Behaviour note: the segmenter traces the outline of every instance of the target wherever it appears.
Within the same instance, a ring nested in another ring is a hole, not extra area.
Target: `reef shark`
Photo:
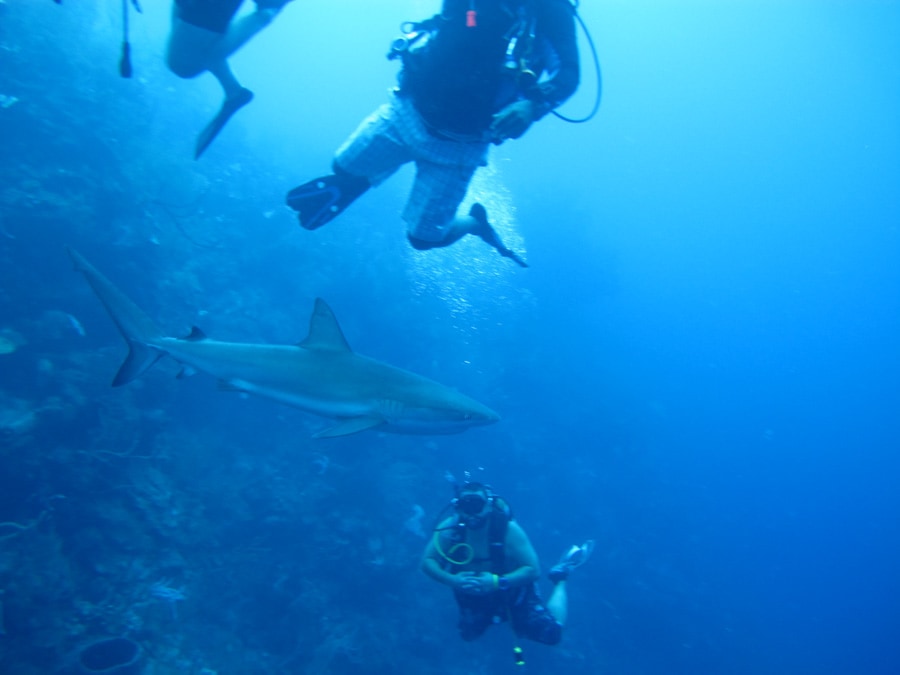
[[[203,372],[218,379],[224,389],[255,394],[322,416],[337,419],[337,424],[315,434],[315,438],[337,437],[370,429],[405,434],[444,434],[460,432],[472,427],[497,422],[500,416],[488,407],[444,385],[419,375],[355,353],[351,350],[331,309],[322,299],[316,299],[306,339],[295,345],[236,343],[211,340],[196,326],[184,339],[166,336],[150,317],[76,251],[68,249],[77,269],[82,273],[107,310],[129,346],[129,352],[113,381],[113,386],[123,385],[142,375],[160,358],[167,355],[182,365],[180,375],[193,371]]]

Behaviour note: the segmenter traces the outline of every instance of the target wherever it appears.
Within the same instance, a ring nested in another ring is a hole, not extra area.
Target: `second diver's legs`
[[[451,222],[443,239],[436,241],[428,241],[417,238],[411,234],[408,237],[412,246],[418,250],[423,250],[448,246],[454,243],[466,235],[471,234],[480,237],[483,241],[497,250],[502,256],[510,258],[522,267],[528,267],[527,263],[516,253],[505,246],[496,231],[490,224],[487,218],[486,209],[479,203],[474,203],[470,209],[469,215],[465,216],[456,215]]]
[[[180,18],[177,6],[173,5],[171,25],[166,48],[166,63],[169,70],[179,77],[187,79],[195,77],[207,70],[211,54],[222,39],[222,34],[187,22]]]
[[[212,60],[226,59],[242,47],[260,31],[271,23],[281,8],[259,8],[230,22],[227,30],[211,56]]]
[[[216,79],[223,89],[226,100],[237,96],[240,92],[245,90],[237,79],[230,67],[230,65],[226,59],[223,59],[211,62],[208,66],[208,70]]]
[[[199,158],[237,111],[252,101],[254,95],[252,91],[242,86],[233,72],[227,59],[270,23],[280,10],[280,6],[265,8],[260,7],[255,11],[239,18],[231,23],[226,32],[211,50],[206,68],[217,80],[223,89],[225,98],[217,114],[204,128],[198,136],[195,147],[195,158]]]
[[[267,7],[265,2],[257,2],[258,7],[256,11],[242,16],[230,23],[227,30],[210,53],[207,69],[216,77],[225,92],[226,99],[235,97],[243,89],[231,70],[227,60],[232,55],[263,29],[271,23],[284,5],[291,0],[283,0],[279,2],[269,2]]]
[[[178,76],[184,78],[193,78],[207,70],[216,77],[223,89],[225,97],[220,109],[215,116],[204,128],[198,136],[195,147],[195,158],[199,157],[215,138],[235,112],[252,100],[253,96],[251,91],[242,87],[232,72],[225,58],[212,58],[224,38],[222,34],[191,24],[178,17],[177,6],[173,12],[171,29],[167,47],[166,60],[169,69]]]

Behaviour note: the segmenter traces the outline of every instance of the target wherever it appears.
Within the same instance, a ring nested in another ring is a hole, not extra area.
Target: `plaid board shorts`
[[[382,106],[366,119],[336,153],[335,160],[338,166],[353,175],[366,177],[374,185],[381,183],[405,163],[415,162],[417,170],[412,190],[402,215],[411,237],[430,242],[438,242],[444,239],[447,230],[465,196],[469,184],[477,168],[486,165],[489,146],[487,142],[465,142],[441,138],[431,133],[409,99],[395,93],[390,102]]]

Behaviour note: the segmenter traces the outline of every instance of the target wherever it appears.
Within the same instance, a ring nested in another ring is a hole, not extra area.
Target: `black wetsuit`
[[[441,14],[435,18],[436,32],[424,47],[406,58],[400,81],[402,94],[410,96],[417,110],[432,128],[457,134],[479,135],[489,128],[494,114],[516,98],[529,98],[539,103],[544,112],[556,107],[573,94],[579,82],[579,65],[573,7],[568,0],[444,0]],[[511,37],[521,16],[534,18],[534,48],[552,52],[554,71],[549,79],[524,91],[516,82],[515,74],[504,66]],[[470,11],[474,11],[474,26],[470,25]]]
[[[237,12],[243,0],[174,0],[177,10],[177,16],[186,23],[218,33],[225,33],[232,19]]]

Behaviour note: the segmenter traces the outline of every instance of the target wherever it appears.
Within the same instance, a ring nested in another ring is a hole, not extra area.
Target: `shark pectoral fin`
[[[144,373],[158,360],[164,355],[162,353],[136,342],[129,342],[129,353],[125,360],[122,364],[113,381],[112,386],[117,387],[125,384],[135,379]]]
[[[340,421],[339,423],[334,426],[314,434],[313,438],[317,439],[324,438],[330,438],[354,434],[369,429],[382,425],[384,422],[383,418],[371,416],[361,416]]]

